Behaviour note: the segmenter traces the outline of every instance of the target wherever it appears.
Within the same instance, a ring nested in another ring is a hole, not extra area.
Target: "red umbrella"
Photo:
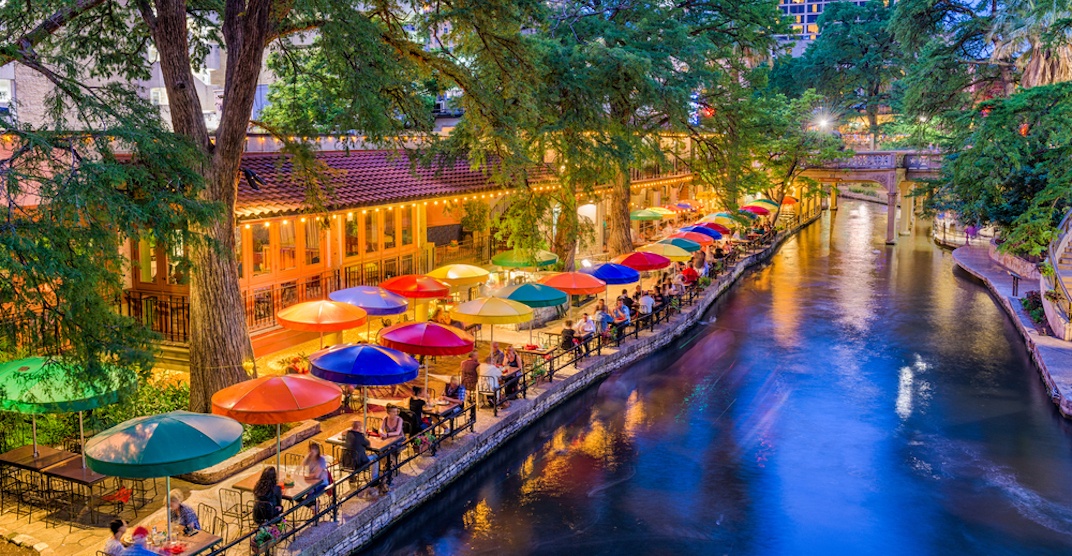
[[[290,374],[281,376],[267,376],[242,382],[216,392],[212,397],[212,412],[248,424],[277,424],[277,466],[280,458],[279,433],[279,424],[293,422],[320,417],[338,409],[341,404],[341,390],[338,385],[309,375]]]
[[[596,294],[604,292],[607,286],[606,282],[587,274],[579,272],[563,272],[542,278],[538,283],[557,289],[570,295],[579,295]],[[571,311],[572,303],[567,306],[568,313]]]
[[[634,252],[617,257],[611,262],[628,267],[641,272],[645,271],[656,270],[668,267],[671,263],[670,259],[654,253],[640,252]]]
[[[454,327],[433,322],[410,322],[396,324],[381,330],[379,334],[379,344],[383,346],[414,355],[428,356],[451,355],[460,355],[470,353],[475,348],[475,338],[466,332]],[[428,378],[427,369],[425,369],[425,389],[427,390]]]
[[[539,283],[554,288],[571,295],[581,295],[601,293],[606,288],[606,283],[591,275],[579,272],[562,272],[539,279]]]
[[[345,303],[322,300],[299,303],[278,311],[276,315],[277,322],[283,327],[295,330],[319,332],[321,337],[321,349],[323,346],[323,333],[340,331],[356,327],[366,322],[367,312],[361,308]]]
[[[740,211],[750,212],[757,215],[767,215],[771,212],[767,209],[759,206],[753,206],[751,205],[740,208]]]
[[[397,324],[379,331],[379,343],[384,346],[414,355],[460,355],[469,353],[473,350],[475,342],[473,336],[457,328],[433,322],[411,322]]]
[[[725,235],[731,235],[732,231],[727,227],[721,224],[716,223],[712,222],[697,222],[692,225],[701,226],[718,232]]]
[[[713,238],[707,235],[695,232],[678,232],[670,236],[670,238],[681,238],[698,243],[702,245],[706,245],[713,242]]]
[[[380,283],[380,287],[384,289],[410,299],[429,298],[440,298],[447,297],[450,293],[450,285],[438,279],[423,275],[407,274],[388,279]]]

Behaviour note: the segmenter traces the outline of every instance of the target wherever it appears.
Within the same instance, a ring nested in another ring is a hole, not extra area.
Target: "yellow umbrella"
[[[491,324],[491,341],[494,341],[494,324],[507,324],[527,322],[533,319],[534,314],[532,308],[518,302],[503,298],[493,297],[480,298],[458,305],[451,313],[452,318],[465,323]]]
[[[645,210],[659,214],[663,216],[675,216],[677,213],[671,210],[661,207],[649,207],[643,210]]]
[[[447,283],[453,287],[462,287],[483,283],[489,278],[489,272],[482,268],[476,266],[465,264],[450,264],[434,269],[425,275],[438,279]]]
[[[652,253],[664,256],[672,261],[680,262],[684,262],[688,261],[692,258],[692,254],[676,245],[660,243],[653,243],[639,247],[637,251]]]
[[[738,222],[727,216],[715,213],[713,214],[709,214],[702,218],[700,222],[712,222],[732,228],[738,224]]]

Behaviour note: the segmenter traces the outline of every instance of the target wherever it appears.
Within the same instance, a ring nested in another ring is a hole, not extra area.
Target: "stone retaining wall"
[[[1037,265],[1014,255],[999,252],[996,243],[994,239],[990,240],[988,249],[990,258],[999,264],[1015,272],[1025,279],[1039,280],[1041,276]]]
[[[475,433],[477,437],[472,449],[452,451],[437,456],[433,464],[423,470],[417,479],[398,483],[388,493],[347,521],[339,524],[336,530],[301,551],[301,556],[344,556],[363,547],[392,524],[430,499],[521,431],[575,394],[598,382],[617,369],[630,364],[667,345],[690,329],[717,298],[732,286],[741,275],[755,265],[767,260],[785,240],[820,217],[821,213],[795,229],[781,235],[770,247],[741,261],[731,273],[714,282],[695,304],[687,308],[657,329],[658,333],[625,342],[615,353],[589,358],[580,372],[550,384],[548,389],[534,398],[514,401],[512,409],[487,430]]]
[[[241,452],[216,465],[188,474],[177,476],[182,479],[196,484],[209,485],[218,483],[240,472],[250,468],[260,462],[276,454],[276,438],[263,442],[257,446]],[[285,450],[301,442],[318,434],[321,430],[320,422],[313,420],[307,420],[292,428],[282,435],[280,442],[281,449]]]

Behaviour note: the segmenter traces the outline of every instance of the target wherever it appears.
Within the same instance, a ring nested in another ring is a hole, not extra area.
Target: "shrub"
[[[1035,322],[1040,324],[1045,321],[1045,314],[1042,303],[1042,297],[1039,291],[1033,290],[1027,292],[1021,300],[1021,305],[1031,318]]]

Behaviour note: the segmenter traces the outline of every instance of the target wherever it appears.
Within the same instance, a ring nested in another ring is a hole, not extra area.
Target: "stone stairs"
[[[1068,243],[1063,250],[1058,256],[1057,267],[1057,273],[1066,286],[1066,288],[1072,285],[1072,243]]]

